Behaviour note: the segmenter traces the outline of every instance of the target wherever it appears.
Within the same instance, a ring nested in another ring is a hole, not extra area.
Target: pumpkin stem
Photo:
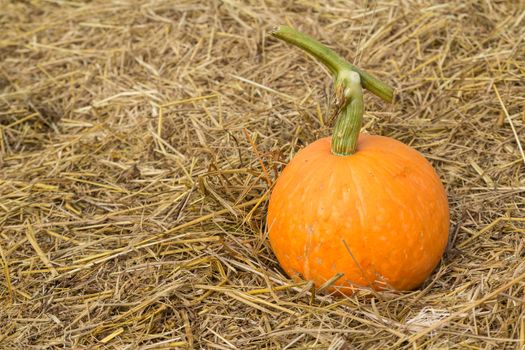
[[[300,48],[313,56],[328,68],[334,77],[336,94],[341,104],[337,112],[337,120],[333,134],[331,148],[333,154],[344,156],[354,154],[357,149],[357,142],[362,123],[364,108],[362,87],[388,102],[393,101],[393,88],[382,82],[373,76],[353,66],[333,51],[316,40],[287,26],[280,26],[270,33],[276,37]]]
[[[339,110],[338,118],[334,127],[331,143],[331,150],[333,154],[342,156],[353,155],[357,150],[357,143],[362,123],[364,110],[363,93],[361,85],[361,80],[359,74],[353,71],[343,71],[336,77],[336,93],[342,101],[342,105]]]

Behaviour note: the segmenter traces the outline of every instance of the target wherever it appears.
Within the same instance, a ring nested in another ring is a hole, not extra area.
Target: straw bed
[[[0,349],[157,349],[164,348],[257,349],[371,349],[402,348],[525,349],[525,154],[525,4],[520,1],[475,1],[453,2],[412,1],[326,2],[301,1],[291,6],[282,1],[47,1],[0,1],[0,320]],[[451,241],[445,257],[430,279],[419,290],[405,293],[362,291],[346,299],[315,292],[309,283],[293,283],[280,269],[269,247],[264,223],[269,190],[282,168],[300,148],[331,131],[334,102],[330,78],[321,66],[298,50],[269,37],[272,26],[287,23],[331,46],[352,63],[396,87],[396,102],[390,106],[368,93],[366,97],[365,132],[397,138],[417,149],[432,162],[446,186],[451,207]]]

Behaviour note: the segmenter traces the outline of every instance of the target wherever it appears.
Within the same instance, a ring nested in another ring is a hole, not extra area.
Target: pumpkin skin
[[[351,295],[357,285],[379,289],[411,290],[422,284],[439,262],[448,242],[449,222],[449,211],[446,193],[440,180],[430,163],[417,151],[398,141],[387,137],[359,134],[357,152],[349,156],[339,156],[331,153],[331,137],[320,139],[300,151],[285,168],[277,180],[270,199],[267,218],[267,224],[271,246],[281,266],[290,277],[311,280],[319,287],[339,272],[344,274],[328,291],[336,289],[341,293]]]

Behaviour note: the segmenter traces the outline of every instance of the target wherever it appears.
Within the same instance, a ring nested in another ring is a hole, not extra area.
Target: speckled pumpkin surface
[[[391,138],[360,134],[357,152],[350,156],[334,156],[330,150],[331,137],[320,139],[300,151],[286,167],[278,179],[270,199],[267,221],[271,245],[282,267],[288,275],[314,281],[318,287],[338,273],[345,274],[334,284],[342,293],[351,294],[354,286],[370,286],[376,289],[393,288],[399,290],[409,290],[421,285],[438,263],[446,247],[449,227],[449,212],[446,194],[439,178],[430,164],[420,153],[402,143]]]

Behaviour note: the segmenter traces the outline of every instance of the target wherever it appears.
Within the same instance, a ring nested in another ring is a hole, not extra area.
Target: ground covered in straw
[[[524,157],[520,147],[525,135],[525,5],[519,1],[409,2],[301,1],[289,6],[282,1],[113,1],[2,1],[0,8],[0,348],[152,349],[162,347],[248,349],[521,348],[525,347],[525,204]],[[367,93],[365,131],[393,137],[413,146],[433,162],[447,189],[451,207],[451,245],[441,264],[423,288],[412,292],[371,294],[366,290],[346,299],[314,294],[309,283],[295,284],[283,275],[269,247],[264,223],[268,192],[280,169],[301,147],[330,132],[333,95],[328,74],[303,52],[268,37],[272,25],[287,23],[322,40],[350,60],[396,87],[397,101],[389,106]]]

